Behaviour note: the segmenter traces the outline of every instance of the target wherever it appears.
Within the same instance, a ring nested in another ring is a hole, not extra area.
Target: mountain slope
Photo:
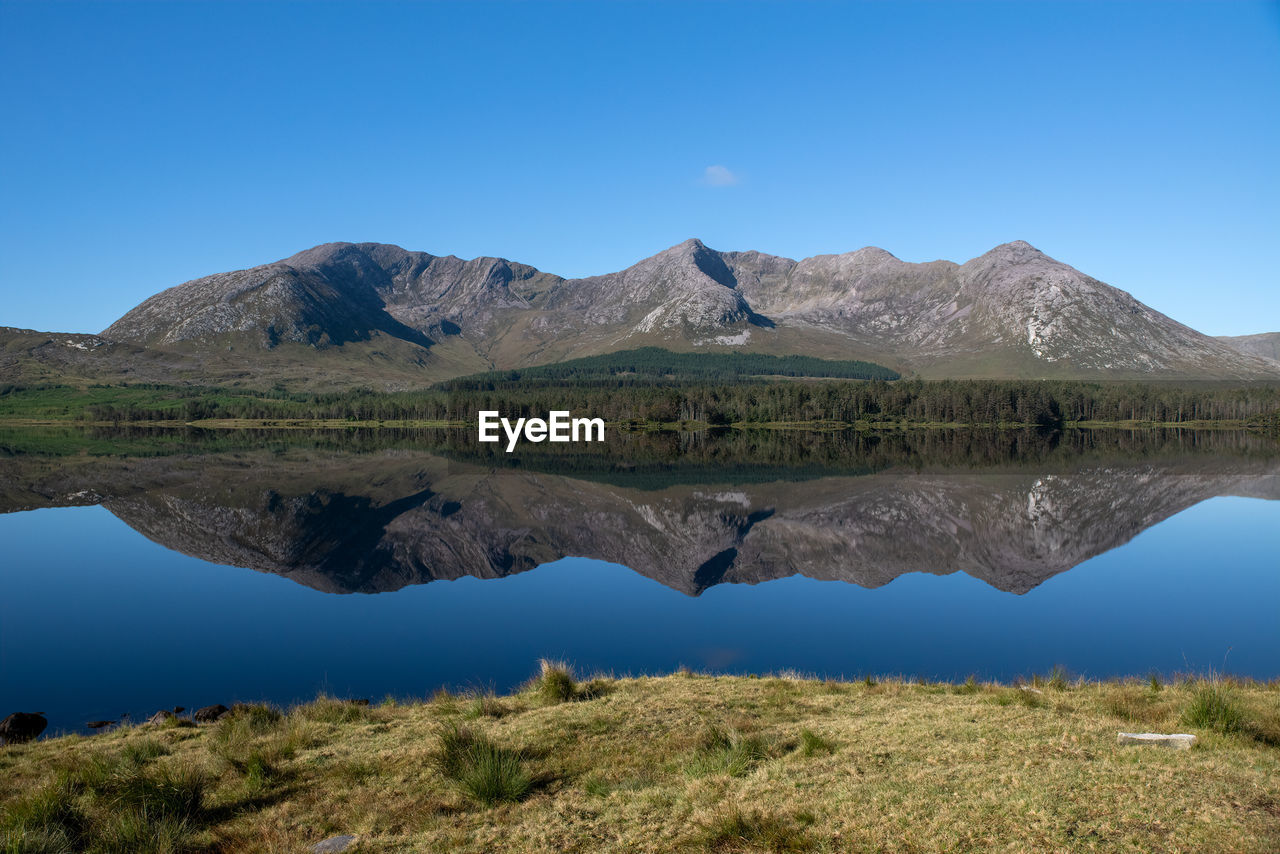
[[[1241,336],[1220,336],[1216,339],[1244,353],[1280,362],[1280,332],[1273,332]]]
[[[380,244],[327,243],[266,266],[206,277],[169,289],[145,301],[103,332],[104,340],[197,354],[240,348],[250,371],[256,354],[292,345],[302,353],[390,340],[411,348],[423,382],[487,368],[508,369],[650,345],[678,351],[726,350],[868,360],[929,377],[1013,377],[1278,379],[1280,365],[1250,349],[1208,337],[1018,240],[962,264],[945,261],[909,264],[878,248],[795,260],[753,252],[720,252],[690,239],[618,272],[581,279],[566,279],[499,258],[457,259]]]

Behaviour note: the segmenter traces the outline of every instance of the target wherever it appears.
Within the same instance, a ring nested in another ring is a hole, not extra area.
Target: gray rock
[[[356,841],[357,837],[353,835],[339,835],[322,841],[312,846],[312,851],[316,854],[333,854],[333,852],[341,852],[345,850]]]
[[[1118,744],[1125,745],[1131,744],[1142,745],[1152,745],[1165,747],[1177,750],[1188,750],[1196,743],[1196,736],[1189,734],[1128,733],[1120,732],[1117,740]]]
[[[156,725],[162,724],[176,717],[172,711],[168,710],[159,710],[145,722],[145,723]]]

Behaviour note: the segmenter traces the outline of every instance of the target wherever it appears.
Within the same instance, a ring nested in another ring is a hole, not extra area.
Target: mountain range
[[[646,346],[686,352],[738,351],[866,360],[924,378],[1032,378],[1280,380],[1280,333],[1230,338],[1209,337],[1017,240],[961,264],[948,261],[909,264],[878,248],[794,260],[753,251],[722,253],[694,238],[614,273],[570,280],[501,258],[458,259],[374,243],[326,243],[271,264],[195,279],[150,297],[96,336],[0,329],[0,366],[5,376],[27,381],[72,378],[171,382],[292,383],[309,386],[405,388],[481,371],[514,368]]]

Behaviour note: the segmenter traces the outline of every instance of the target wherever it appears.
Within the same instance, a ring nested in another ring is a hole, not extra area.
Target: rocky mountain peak
[[[1024,240],[1015,240],[997,246],[980,256],[968,262],[963,266],[1006,267],[1037,263],[1046,263],[1064,267],[1068,266],[1051,258]]]
[[[1280,367],[1252,341],[1247,351],[1207,338],[1020,240],[1004,243],[961,265],[946,260],[910,264],[875,246],[797,260],[755,252],[721,252],[692,237],[615,273],[568,280],[502,258],[438,256],[378,243],[326,243],[262,267],[207,277],[157,294],[104,332],[107,339],[153,346],[273,347],[289,341],[321,347],[389,336],[426,347],[447,340],[453,349],[441,354],[440,377],[474,371],[474,366],[516,367],[637,346],[708,347],[865,359],[929,376],[1239,378],[1280,376]]]

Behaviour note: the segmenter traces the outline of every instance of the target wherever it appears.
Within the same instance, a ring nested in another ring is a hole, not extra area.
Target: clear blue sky
[[[0,10],[0,325],[96,332],[152,292],[197,276],[269,262],[326,240],[381,241],[440,254],[504,256],[567,276],[613,271],[693,235],[720,249],[755,249],[795,257],[879,245],[906,260],[968,259],[1001,242],[1020,238],[1211,335],[1280,330],[1280,5],[1247,3],[1027,4],[644,3],[68,3],[3,1]]]

